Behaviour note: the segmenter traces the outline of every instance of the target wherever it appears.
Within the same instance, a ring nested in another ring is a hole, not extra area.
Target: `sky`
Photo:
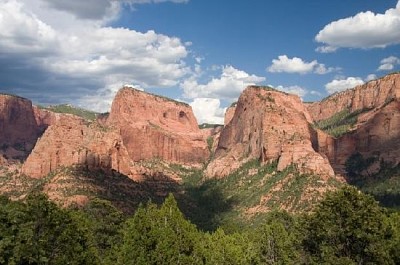
[[[49,105],[68,103],[80,107],[100,112],[108,112],[114,96],[122,86],[127,84],[149,92],[185,102],[191,105],[199,123],[222,123],[225,110],[248,85],[267,85],[283,91],[299,95],[303,101],[317,101],[329,95],[364,83],[400,69],[400,0],[279,0],[68,0],[0,0],[0,93],[10,93],[31,99],[34,104]]]

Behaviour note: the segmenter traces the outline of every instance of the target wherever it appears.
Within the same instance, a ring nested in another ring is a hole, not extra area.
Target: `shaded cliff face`
[[[399,122],[400,108],[399,104],[400,98],[400,74],[391,74],[380,79],[371,81],[365,84],[329,97],[320,102],[313,103],[307,106],[311,114],[316,121],[325,120],[344,110],[350,113],[361,113],[353,116],[355,120],[346,133],[336,138],[319,131],[316,145],[318,150],[327,156],[336,173],[346,175],[345,164],[350,156],[356,153],[361,153],[365,158],[374,157],[377,162],[373,165],[371,170],[375,171],[379,170],[379,161],[387,162],[393,165],[397,165],[400,161],[399,157],[400,153],[400,120]]]
[[[321,101],[310,104],[307,107],[311,115],[315,121],[326,119],[343,110],[347,109],[351,112],[358,110],[378,108],[379,107],[393,99],[400,98],[400,74],[391,74],[379,79],[371,81],[363,85],[358,86],[353,89],[350,89],[331,96]]]
[[[90,170],[101,169],[108,171],[113,170],[120,172],[126,175],[130,175],[129,158],[128,154],[122,143],[122,140],[117,131],[102,127],[96,124],[89,124],[84,120],[76,116],[67,114],[58,114],[55,119],[38,141],[36,145],[22,167],[22,173],[35,178],[43,177],[62,166],[80,165]]]
[[[333,176],[333,170],[326,158],[314,150],[312,141],[316,134],[310,125],[312,120],[307,110],[298,97],[266,88],[256,87],[248,87],[239,98],[233,118],[222,131],[214,159],[208,166],[206,173],[209,176],[223,177],[234,171],[247,161],[257,159],[264,163],[278,161],[278,171],[282,170],[292,164],[296,164],[300,172],[304,173],[309,172],[323,176]]]
[[[326,155],[329,159],[336,172],[342,174],[346,174],[345,169],[345,163],[350,156],[356,153],[361,153],[365,158],[374,157],[376,161],[373,171],[379,170],[379,166],[381,160],[394,166],[400,163],[400,99],[395,99],[379,107],[374,109],[364,115],[359,117],[357,122],[352,130],[337,139],[322,132],[318,134],[318,150]]]
[[[20,97],[8,95],[0,95],[0,156],[3,156],[3,162],[7,160],[9,161],[16,160],[24,160],[34,146],[37,139],[43,131],[37,124],[34,113],[31,101]]]
[[[138,161],[159,158],[165,161],[176,163],[192,165],[199,165],[206,161],[209,155],[207,144],[198,126],[191,108],[186,104],[156,96],[137,90],[129,88],[123,88],[117,94],[112,104],[111,111],[108,120],[108,124],[119,128],[123,142],[127,149],[130,157],[134,161]]]

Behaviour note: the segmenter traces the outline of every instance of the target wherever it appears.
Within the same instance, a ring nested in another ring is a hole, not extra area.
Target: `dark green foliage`
[[[97,249],[102,260],[112,261],[114,248],[122,240],[122,236],[120,232],[124,219],[123,214],[108,201],[99,199],[94,199],[83,207],[81,211],[77,211],[77,214],[82,213],[81,218],[87,218],[85,221],[89,232],[92,236],[93,244]]]
[[[91,247],[87,236],[82,229],[74,220],[68,211],[60,209],[53,203],[48,201],[47,197],[41,194],[28,196],[26,203],[16,202],[12,202],[2,199],[0,213],[0,264],[97,264],[97,254],[93,247]]]
[[[216,264],[227,265],[242,264],[244,265],[253,263],[254,257],[253,244],[249,237],[246,233],[240,233],[236,232],[231,234],[226,234],[223,229],[217,229],[214,233],[210,234],[206,233],[200,243],[201,248],[203,256],[203,264],[207,264],[211,265]]]
[[[198,124],[199,129],[214,128],[216,128],[224,125],[220,124],[216,124],[204,123],[199,125]]]
[[[212,151],[213,143],[214,141],[213,136],[212,138],[211,136],[207,138],[207,145],[210,152]]]
[[[123,232],[123,242],[118,253],[118,264],[201,264],[202,259],[197,247],[199,240],[199,234],[195,226],[186,220],[181,213],[173,196],[170,195],[159,209],[155,204],[149,204],[145,207],[139,207],[134,216],[128,220],[125,228]]]
[[[360,192],[354,188],[346,187],[338,191],[329,193],[312,214],[301,217],[297,217],[281,211],[274,211],[264,215],[263,220],[256,228],[228,233],[220,227],[211,233],[199,231],[194,225],[184,218],[173,196],[169,195],[161,206],[151,203],[139,207],[133,216],[124,221],[121,213],[109,202],[97,199],[82,208],[70,209],[61,209],[42,195],[35,194],[30,196],[23,202],[14,202],[0,196],[0,264],[211,264],[386,264],[400,264],[400,214],[396,212],[388,213],[371,197]]]
[[[314,213],[307,220],[305,226],[305,234],[304,243],[305,249],[314,261],[320,264],[392,264],[392,260],[390,256],[390,240],[392,233],[386,217],[385,212],[372,197],[364,194],[352,187],[346,187],[336,192],[328,194],[324,200],[318,205]]]
[[[254,263],[257,264],[300,264],[300,253],[301,247],[299,238],[299,234],[297,222],[294,217],[285,212],[276,212],[276,211],[267,215],[263,224],[255,230],[255,237],[254,244],[255,248]]]
[[[353,177],[360,175],[365,171],[369,176],[368,170],[369,166],[374,162],[375,162],[375,158],[371,157],[365,159],[359,152],[352,154],[346,161],[345,164],[345,169],[347,173],[348,176]]]
[[[383,205],[387,207],[393,208],[400,209],[400,165],[395,166],[391,163],[387,163],[381,160],[380,167],[380,171],[376,173],[366,176],[358,175],[352,176],[349,180],[352,184],[358,187],[362,191],[371,195]]]

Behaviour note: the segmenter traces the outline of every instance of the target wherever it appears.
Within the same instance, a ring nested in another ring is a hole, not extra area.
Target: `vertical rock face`
[[[44,131],[49,126],[56,123],[60,118],[63,114],[57,113],[44,109],[42,109],[36,106],[33,106],[34,118],[35,116],[36,123],[39,128]]]
[[[366,84],[357,87],[331,96],[321,101],[308,105],[308,109],[313,117],[315,121],[323,120],[329,118],[341,110],[349,110],[350,112],[362,110],[367,111],[357,116],[357,121],[350,131],[337,139],[321,132],[318,132],[317,149],[328,157],[337,174],[346,174],[344,166],[348,158],[353,154],[357,152],[361,153],[364,157],[375,157],[377,161],[383,160],[396,166],[400,161],[399,157],[400,153],[400,123],[399,119],[400,113],[400,74],[391,74],[377,80],[370,81]],[[380,169],[377,165],[375,169]]]
[[[99,127],[95,124],[89,124],[84,120],[73,115],[66,114],[62,114],[53,122],[38,141],[34,149],[27,159],[22,168],[22,173],[35,178],[42,177],[62,166],[80,165],[90,169],[116,170],[126,175],[130,175],[129,158],[126,150],[118,133],[114,130]]]
[[[24,159],[26,156],[32,149],[37,139],[42,132],[36,122],[31,101],[20,97],[8,95],[0,95],[0,156],[5,156],[5,159]]]
[[[224,125],[226,126],[232,119],[234,115],[236,109],[237,103],[232,104],[229,108],[228,107],[225,113],[224,120]]]
[[[132,160],[137,161],[159,158],[169,162],[193,165],[198,165],[206,161],[209,155],[207,144],[198,126],[191,108],[186,104],[149,94],[135,89],[127,88],[123,88],[117,94],[112,104],[111,111],[108,120],[108,124],[119,128],[124,143]]]
[[[315,121],[326,119],[332,116],[336,113],[347,108],[351,112],[357,110],[377,108],[395,98],[400,98],[400,74],[391,74],[379,79],[371,81],[366,84],[355,87],[355,88],[344,91],[331,96],[325,99],[320,102],[316,102],[308,105],[308,109],[310,113]]]
[[[333,170],[325,157],[314,150],[312,140],[316,138],[316,133],[310,126],[312,120],[306,108],[297,96],[275,91],[271,89],[251,86],[247,88],[239,98],[233,118],[222,131],[214,159],[207,168],[207,175],[221,177],[227,175],[239,167],[245,162],[251,159],[258,159],[264,162],[278,161],[278,170],[282,170],[294,162],[302,172],[311,172],[325,176],[333,176]]]
[[[345,174],[344,166],[348,158],[353,154],[357,152],[361,153],[365,157],[375,157],[377,162],[382,160],[391,164],[396,165],[400,163],[400,101],[396,99],[375,109],[366,115],[356,124],[356,128],[341,137],[336,139],[332,137],[323,134],[319,135],[318,144],[319,151],[326,154],[337,173]]]

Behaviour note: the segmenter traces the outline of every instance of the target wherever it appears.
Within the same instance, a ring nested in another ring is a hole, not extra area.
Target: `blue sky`
[[[288,0],[273,1],[263,0],[90,0],[83,1],[76,0],[0,0],[0,92],[13,93],[30,99],[36,104],[52,104],[67,103],[102,112],[108,111],[115,93],[126,83],[147,91],[187,102],[191,105],[199,122],[222,123],[225,108],[235,101],[246,86],[252,84],[269,85],[281,90],[297,94],[305,101],[313,101],[400,69],[400,2],[396,0],[361,0],[339,1],[306,0],[302,1]]]

